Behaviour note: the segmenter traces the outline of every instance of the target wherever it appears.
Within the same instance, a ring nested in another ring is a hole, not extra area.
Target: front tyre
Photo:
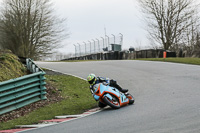
[[[119,109],[120,108],[120,104],[116,97],[111,95],[112,96],[112,100],[106,96],[103,97],[103,101],[108,105],[114,109]]]

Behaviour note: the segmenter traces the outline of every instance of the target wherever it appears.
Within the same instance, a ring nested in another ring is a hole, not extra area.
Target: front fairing
[[[101,83],[94,85],[94,94],[93,96],[96,101],[98,100],[102,101],[101,99],[105,96],[106,96],[111,100],[112,100],[112,96],[110,95],[113,95],[118,98],[121,106],[124,105],[126,105],[129,101],[129,99],[123,94],[125,93],[122,93],[117,89],[113,87],[102,85],[104,84]]]
[[[101,94],[103,94],[105,96],[104,94],[106,94],[109,99],[110,97],[110,100],[112,100],[112,96],[110,96],[110,94],[115,96],[119,99],[120,105],[124,105],[128,103],[129,101],[129,100],[125,95],[125,94],[121,92],[117,89],[113,87],[102,85],[104,84],[100,84],[100,90]]]
[[[102,94],[105,93],[109,93],[113,94],[117,97],[120,97],[120,94],[118,90],[112,87],[103,85],[104,84],[100,84],[100,90]]]
[[[93,96],[96,101],[98,101],[100,97],[101,96],[93,95]]]
[[[94,85],[94,96],[95,100],[98,100],[104,96],[104,94],[109,93],[116,96],[118,98],[122,97],[119,95],[121,95],[119,91],[116,89],[112,87],[103,85],[101,82],[100,84],[98,84]]]

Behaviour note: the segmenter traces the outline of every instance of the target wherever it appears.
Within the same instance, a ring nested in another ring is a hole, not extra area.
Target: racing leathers
[[[117,88],[117,89],[123,93],[125,93],[129,90],[125,89],[123,89],[119,86],[115,80],[111,79],[111,80],[108,78],[101,77],[97,77],[95,83],[92,85],[90,85],[90,90],[95,100],[98,99],[96,95],[94,93],[95,90],[93,89],[96,87],[93,87],[97,84],[102,83],[105,85],[109,85],[109,86]],[[99,107],[105,107],[106,105],[102,103],[99,101]]]

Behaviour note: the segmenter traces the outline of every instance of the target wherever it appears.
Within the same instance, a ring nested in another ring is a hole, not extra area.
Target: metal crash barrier
[[[30,59],[26,59],[26,65],[28,69],[32,74],[26,75],[15,79],[7,80],[9,81],[0,82],[0,115],[14,110],[38,101],[47,99],[45,95],[46,93],[46,86],[45,88],[46,82],[43,80],[47,79],[44,77],[45,73],[42,69],[41,69]]]

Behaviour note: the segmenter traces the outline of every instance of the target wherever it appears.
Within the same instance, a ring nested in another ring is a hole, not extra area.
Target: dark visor
[[[95,79],[94,77],[91,81],[87,81],[90,83],[88,84],[93,84],[93,83]]]

